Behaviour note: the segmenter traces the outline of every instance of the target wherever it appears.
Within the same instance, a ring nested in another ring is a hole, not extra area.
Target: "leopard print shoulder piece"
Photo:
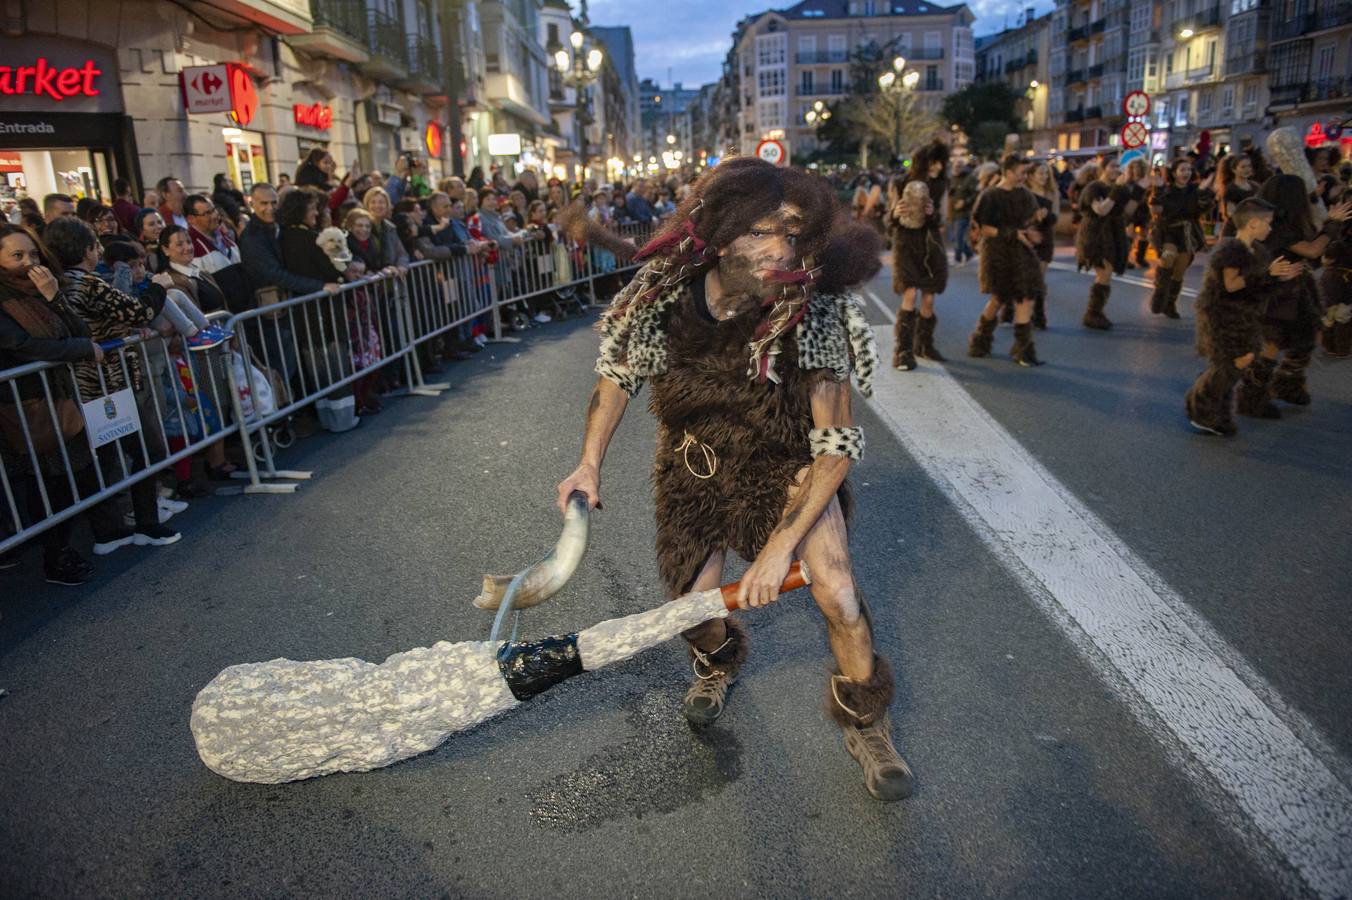
[[[878,367],[878,355],[872,329],[866,321],[860,301],[852,294],[836,294],[814,295],[809,301],[806,313],[796,329],[799,352],[799,366],[804,369],[830,369],[841,382],[847,380],[853,370],[861,395],[872,397],[872,382]]]
[[[878,366],[878,356],[872,330],[865,319],[859,299],[849,294],[813,295],[795,333],[798,346],[798,364],[801,369],[830,369],[840,381],[847,381],[853,371],[862,396],[872,397],[872,382]],[[666,289],[653,301],[630,305],[617,315],[610,309],[604,314],[599,326],[602,339],[595,371],[619,386],[632,396],[637,394],[645,379],[665,373],[667,366],[667,310],[685,294],[686,285],[676,285]]]

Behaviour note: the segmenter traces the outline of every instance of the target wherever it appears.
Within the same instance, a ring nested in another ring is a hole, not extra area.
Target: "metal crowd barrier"
[[[119,369],[126,389],[110,392],[103,365],[97,367],[100,396],[82,397],[76,372],[82,363],[32,363],[0,372],[0,415],[4,420],[4,432],[0,436],[0,536],[0,552],[8,551],[50,527],[110,501],[129,487],[238,432],[238,423],[226,421],[229,359],[224,346],[204,352],[191,352],[174,338],[150,337],[104,343],[105,365]],[[132,390],[132,357],[139,361],[144,387],[139,391]],[[56,438],[47,445],[41,443],[44,432]],[[208,317],[220,321],[225,312]]]
[[[496,341],[516,340],[504,334],[504,311],[553,293],[581,308],[596,304],[595,280],[634,269],[635,263],[619,264],[608,251],[540,234],[489,253],[415,262],[401,275],[370,277],[345,285],[337,293],[318,292],[236,314],[214,313],[208,317],[235,333],[234,343],[203,352],[190,351],[173,337],[130,338],[105,344],[105,365],[116,366],[130,387],[132,356],[139,360],[144,378],[143,389],[111,392],[102,367],[98,367],[99,397],[82,397],[76,373],[80,363],[33,363],[0,372],[0,415],[6,427],[0,437],[0,552],[8,551],[49,528],[114,499],[131,486],[237,434],[248,469],[243,493],[291,492],[312,473],[276,468],[275,451],[291,445],[287,421],[304,407],[325,403],[332,409],[347,404],[352,385],[387,365],[402,365],[406,394],[435,396],[451,385],[425,382],[416,351],[420,345],[481,319]],[[46,450],[34,445],[43,425],[53,423],[59,431],[71,405],[83,413],[78,429]],[[626,226],[614,229],[640,247],[652,233],[649,226]]]

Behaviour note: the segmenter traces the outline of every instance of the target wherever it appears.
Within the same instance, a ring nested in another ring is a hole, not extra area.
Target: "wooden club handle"
[[[800,561],[794,561],[791,566],[785,580],[779,590],[780,594],[802,587],[811,583],[809,569]],[[729,611],[737,609],[736,599],[740,584],[739,581],[723,586],[719,589],[722,595],[725,606]]]

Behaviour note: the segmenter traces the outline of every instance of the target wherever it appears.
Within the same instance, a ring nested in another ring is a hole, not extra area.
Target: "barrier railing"
[[[595,303],[597,279],[635,269],[601,248],[571,242],[540,231],[491,252],[416,262],[397,275],[378,274],[344,285],[338,292],[308,294],[230,316],[224,326],[236,334],[232,345],[192,352],[175,336],[134,337],[104,345],[105,364],[36,362],[0,372],[0,554],[71,518],[89,511],[111,527],[114,500],[120,493],[217,443],[239,435],[246,465],[244,493],[291,492],[312,473],[277,468],[276,452],[292,443],[286,422],[300,410],[314,404],[336,424],[355,414],[354,385],[389,365],[403,367],[404,394],[435,396],[451,385],[424,381],[418,347],[480,319],[494,340],[510,341],[504,325],[522,327],[527,304],[554,294],[556,303],[582,309]],[[641,246],[653,232],[649,226],[624,226],[614,230]],[[218,323],[227,313],[210,315]]]
[[[0,552],[8,551],[34,536],[73,517],[102,506],[133,485],[221,441],[239,430],[238,421],[227,422],[223,412],[229,408],[226,352],[223,347],[202,352],[190,351],[175,337],[136,337],[100,344],[105,358],[100,366],[91,359],[74,363],[35,362],[0,372],[0,493]],[[101,517],[109,530],[122,528],[121,517],[109,506]],[[96,380],[98,395],[87,387]]]

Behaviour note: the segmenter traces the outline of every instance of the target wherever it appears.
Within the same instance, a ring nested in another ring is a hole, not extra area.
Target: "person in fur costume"
[[[885,220],[892,241],[893,289],[902,299],[894,330],[896,340],[892,363],[894,368],[904,371],[914,370],[917,358],[943,362],[944,358],[934,346],[934,334],[937,322],[934,310],[935,296],[947,289],[948,269],[941,212],[948,183],[949,148],[943,141],[937,139],[915,151],[910,169],[904,178],[894,179],[889,188],[889,206]],[[920,300],[917,314],[917,294]]]
[[[1040,289],[1034,300],[1032,323],[1037,330],[1047,329],[1046,304],[1046,270],[1053,260],[1055,251],[1055,224],[1060,213],[1060,192],[1049,164],[1045,162],[1037,162],[1030,165],[1026,182],[1038,205],[1035,225],[1039,238],[1035,248],[1041,274]]]
[[[1352,229],[1345,226],[1337,239],[1330,241],[1323,257],[1323,269],[1319,283],[1321,298],[1325,309],[1322,323],[1321,345],[1327,355],[1336,358],[1346,358],[1352,355]]]
[[[1124,275],[1129,249],[1125,223],[1136,213],[1129,187],[1122,182],[1120,165],[1114,158],[1103,163],[1097,176],[1081,192],[1078,202],[1081,217],[1077,232],[1077,270],[1092,269],[1095,274],[1082,324],[1087,328],[1107,331],[1113,325],[1104,313],[1111,291],[1112,274]]]
[[[1275,208],[1272,230],[1264,243],[1270,253],[1300,265],[1301,271],[1297,278],[1273,284],[1263,320],[1263,349],[1241,391],[1238,407],[1240,414],[1269,419],[1281,418],[1275,399],[1302,406],[1312,402],[1305,379],[1323,312],[1315,279],[1307,268],[1317,262],[1352,214],[1352,202],[1339,204],[1329,209],[1322,227],[1314,225],[1314,209],[1305,190],[1305,183],[1298,175],[1280,174],[1267,180],[1258,195]]]
[[[1228,436],[1238,433],[1233,420],[1233,390],[1250,370],[1262,346],[1262,318],[1271,279],[1290,280],[1299,276],[1303,266],[1284,259],[1274,259],[1262,243],[1269,236],[1274,210],[1270,203],[1252,197],[1234,206],[1228,214],[1237,236],[1223,239],[1211,255],[1196,304],[1196,345],[1198,353],[1209,363],[1185,396],[1185,410],[1191,425],[1201,433]]]
[[[1033,193],[1024,186],[1028,161],[1017,154],[1008,154],[1001,161],[1001,180],[982,193],[973,212],[973,220],[980,229],[981,243],[979,274],[980,290],[990,296],[969,339],[969,357],[984,357],[990,354],[999,311],[1003,302],[1013,302],[1015,339],[1011,355],[1020,366],[1029,367],[1041,365],[1032,339],[1034,299],[1045,288],[1036,248],[1039,237],[1035,225],[1039,208]]]
[[[752,561],[736,597],[742,609],[771,603],[795,555],[812,571],[812,593],[826,621],[838,672],[828,680],[828,706],[873,796],[889,801],[909,796],[913,776],[891,742],[888,710],[894,686],[887,661],[876,654],[867,609],[852,573],[846,531],[849,502],[845,479],[852,460],[862,456],[863,438],[851,415],[850,373],[869,396],[878,355],[859,301],[846,289],[876,274],[881,241],[869,225],[844,219],[827,182],[816,176],[742,157],[726,160],[699,180],[658,235],[634,257],[644,264],[602,317],[598,380],[589,404],[581,462],[557,489],[561,510],[571,492],[582,491],[593,508],[600,502],[600,462],[630,400],[647,380],[658,429],[654,476],[658,566],[669,597],[719,585],[729,549]],[[682,712],[697,727],[717,720],[748,654],[747,632],[735,619],[715,619],[687,632],[695,678]]]
[[[1211,177],[1199,184],[1193,182],[1193,165],[1188,158],[1177,158],[1169,165],[1167,181],[1152,191],[1150,204],[1154,219],[1152,230],[1152,243],[1159,258],[1151,300],[1151,312],[1176,319],[1180,318],[1176,304],[1182,288],[1184,275],[1196,254],[1205,248],[1205,239],[1200,222],[1201,215],[1211,209],[1215,196],[1210,189]]]

